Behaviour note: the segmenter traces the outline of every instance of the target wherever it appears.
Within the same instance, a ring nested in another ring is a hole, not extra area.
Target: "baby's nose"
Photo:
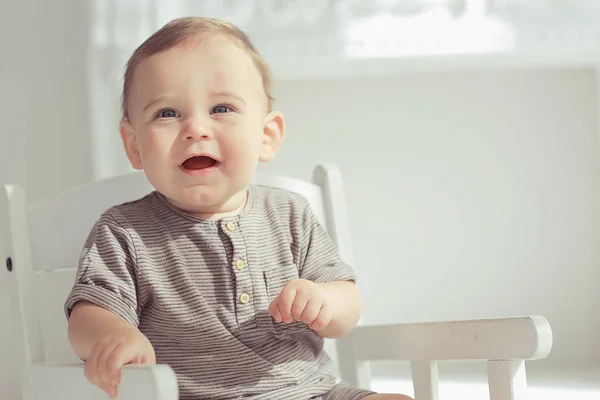
[[[203,124],[198,122],[188,124],[182,136],[187,141],[201,140],[205,140],[209,139],[213,136],[211,130]]]

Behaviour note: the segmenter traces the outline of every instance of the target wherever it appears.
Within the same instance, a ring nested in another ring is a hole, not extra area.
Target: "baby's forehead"
[[[196,76],[203,77],[209,76],[217,82],[222,84],[226,79],[241,78],[248,80],[262,79],[261,74],[246,50],[231,41],[209,39],[193,44],[186,43],[174,47],[164,52],[149,57],[140,64],[140,69],[147,73],[154,75],[170,75],[177,72],[194,70]]]
[[[258,83],[262,85],[262,76],[245,50],[235,45],[218,46],[214,44],[205,44],[201,43],[195,46],[177,46],[166,51],[149,57],[141,62],[136,73],[141,81],[148,82],[156,80],[161,81],[177,81],[177,78],[191,80],[209,80],[213,85],[220,86],[227,84],[247,84]]]

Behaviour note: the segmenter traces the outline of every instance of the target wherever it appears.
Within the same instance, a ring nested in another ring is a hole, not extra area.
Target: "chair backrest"
[[[3,274],[8,277],[16,332],[22,339],[17,345],[23,375],[31,363],[41,362],[64,363],[80,362],[70,346],[67,336],[67,324],[63,311],[64,302],[73,285],[76,265],[83,245],[94,223],[103,211],[116,204],[142,197],[153,189],[143,173],[136,172],[83,185],[38,203],[27,205],[24,192],[17,186],[6,186],[0,200],[0,237],[3,241],[3,247],[12,261],[12,271],[4,269]],[[255,176],[254,183],[282,188],[298,193],[307,198],[312,208],[337,245],[344,260],[349,263],[353,263],[352,248],[349,233],[341,175],[335,166],[319,166],[315,167],[312,183],[288,177],[259,173]],[[337,360],[332,341],[327,341],[326,349],[333,359]]]

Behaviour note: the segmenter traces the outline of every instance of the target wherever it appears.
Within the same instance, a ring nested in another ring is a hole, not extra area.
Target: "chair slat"
[[[523,400],[528,399],[527,392],[525,361],[521,360],[513,361],[488,361],[488,380],[489,384],[490,400]]]
[[[415,395],[416,400],[439,400],[439,383],[438,364],[434,361],[414,361],[411,363],[412,377]]]

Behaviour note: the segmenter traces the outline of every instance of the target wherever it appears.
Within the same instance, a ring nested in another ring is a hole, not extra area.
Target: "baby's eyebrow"
[[[246,106],[246,101],[240,96],[232,92],[228,91],[219,91],[211,93],[210,97],[228,97],[235,98]],[[154,105],[163,101],[173,100],[174,96],[170,95],[162,95],[150,100],[143,110],[144,112]]]
[[[234,93],[229,91],[217,91],[219,92],[215,92],[211,93],[211,97],[231,97],[236,99],[245,105],[246,105],[246,101],[241,97]]]
[[[143,111],[145,111],[155,104],[166,100],[172,100],[173,98],[173,96],[168,95],[164,95],[155,98],[149,101],[149,103],[144,107]]]

